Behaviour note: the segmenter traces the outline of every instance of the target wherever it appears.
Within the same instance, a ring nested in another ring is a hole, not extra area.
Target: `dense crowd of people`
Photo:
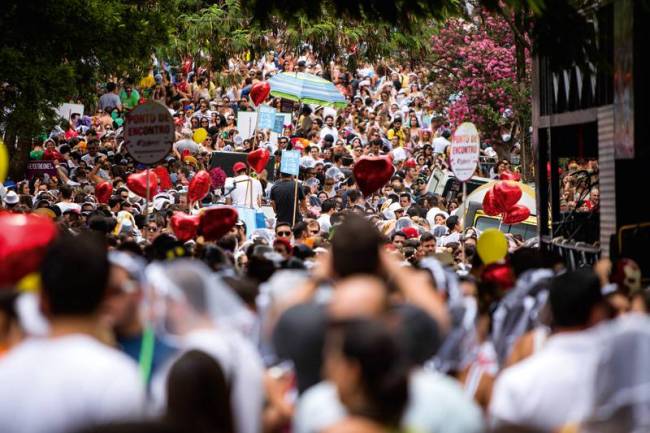
[[[34,213],[53,220],[60,230],[39,265],[38,292],[26,291],[20,281],[0,294],[0,430],[8,432],[293,432],[297,433],[541,431],[644,431],[650,394],[633,386],[646,380],[648,301],[637,267],[600,262],[592,269],[567,272],[561,257],[524,246],[521,235],[507,235],[508,255],[487,264],[479,246],[481,231],[464,223],[460,190],[443,195],[430,191],[429,180],[433,172],[448,173],[452,126],[429,101],[426,71],[402,66],[364,65],[353,72],[338,64],[323,65],[309,49],[300,56],[273,51],[257,62],[232,59],[224,73],[234,85],[218,86],[216,74],[188,61],[174,68],[160,62],[139,83],[129,79],[107,82],[90,114],[76,113],[32,147],[31,160],[52,162],[55,171],[8,182],[0,189],[3,209],[15,213]],[[252,85],[284,70],[320,74],[331,80],[350,103],[344,108],[293,103],[269,96],[267,104],[290,114],[291,121],[277,137],[264,129],[244,138],[237,124],[238,113],[256,110],[249,99]],[[122,141],[126,114],[146,100],[166,105],[174,119],[176,140],[160,166],[169,174],[169,185],[155,185],[156,194],[148,201],[127,187],[128,176],[146,168],[131,157]],[[171,223],[174,213],[196,214],[215,205],[228,205],[254,213],[253,221],[240,218],[227,233],[213,241],[199,235],[180,240]],[[356,162],[366,157],[388,157],[395,173],[377,192],[364,196],[352,173]],[[598,207],[597,189],[585,190],[577,164],[565,178],[566,204],[587,211]],[[272,170],[253,171],[244,157],[233,164],[228,178],[219,163],[225,152],[246,153],[262,148],[276,157]],[[493,179],[516,169],[486,143],[475,175]],[[192,178],[203,169],[211,174],[210,192],[197,203],[188,198]],[[282,172],[280,160],[285,150],[300,151],[300,176]],[[518,145],[504,132],[508,154],[518,154]],[[111,195],[102,201],[97,186],[110,183]],[[590,161],[584,169],[587,177],[597,169]]]

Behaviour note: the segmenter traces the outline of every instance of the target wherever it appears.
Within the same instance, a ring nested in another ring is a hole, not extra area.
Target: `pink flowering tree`
[[[518,56],[517,39],[513,30],[502,16],[483,12],[470,18],[448,18],[432,38],[433,59],[431,73],[435,83],[432,90],[436,111],[446,114],[453,128],[464,121],[471,121],[477,125],[483,140],[493,145],[501,156],[507,156],[511,147],[501,142],[501,132],[512,132],[517,140],[525,139],[520,132],[527,131],[521,123],[530,124],[530,57],[526,49],[523,65]]]

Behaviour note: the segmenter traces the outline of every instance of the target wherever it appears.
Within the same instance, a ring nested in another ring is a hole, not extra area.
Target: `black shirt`
[[[270,195],[271,200],[275,203],[276,213],[276,222],[283,222],[291,224],[293,222],[292,213],[294,209],[295,191],[295,180],[285,180],[281,179],[272,187]],[[300,203],[305,197],[301,184],[299,183],[297,188],[298,192],[298,198],[295,204],[296,222],[302,221],[302,217],[300,213]]]

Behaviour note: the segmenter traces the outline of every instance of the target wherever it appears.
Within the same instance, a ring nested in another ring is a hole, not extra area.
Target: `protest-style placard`
[[[138,106],[126,115],[124,133],[126,149],[135,160],[143,164],[155,164],[164,159],[171,151],[175,136],[174,121],[168,109],[159,103],[155,102],[148,102]]]
[[[454,174],[459,181],[465,182],[472,177],[476,169],[479,157],[480,143],[479,133],[475,125],[469,122],[464,122],[456,130],[452,138],[451,143],[450,165]]]
[[[285,150],[282,151],[280,171],[282,173],[298,176],[299,175],[300,157],[300,151],[289,151]]]

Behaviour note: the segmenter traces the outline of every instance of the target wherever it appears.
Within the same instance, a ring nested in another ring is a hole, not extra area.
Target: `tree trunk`
[[[30,140],[20,139],[18,133],[18,128],[9,121],[5,130],[4,141],[9,153],[9,168],[8,177],[16,182],[24,179],[26,172],[26,168],[30,150],[31,150],[31,144]]]
[[[520,144],[520,160],[522,176],[523,181],[528,182],[534,180],[534,173],[533,171],[534,163],[529,135],[529,129],[531,122],[529,112],[523,113],[519,112],[515,114],[517,118],[518,130],[517,138]],[[519,86],[528,86],[528,79],[526,66],[526,47],[522,41],[518,38],[514,38],[515,44],[517,81]],[[515,10],[514,17],[514,22],[521,34],[526,34],[527,11],[525,8]],[[518,94],[525,94],[523,88]]]

